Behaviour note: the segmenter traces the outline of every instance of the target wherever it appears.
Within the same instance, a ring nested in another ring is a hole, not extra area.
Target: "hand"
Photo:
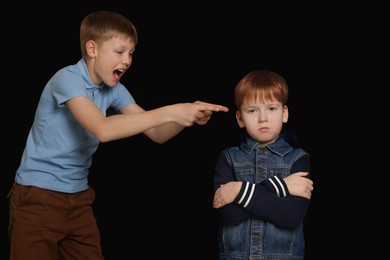
[[[203,110],[199,111],[203,114],[201,116],[197,117],[195,123],[199,125],[205,125],[211,118],[213,111],[220,112],[228,112],[229,110],[227,107],[219,105],[213,104],[208,103],[200,101],[197,101],[193,103],[195,104],[199,104],[208,106],[212,106],[211,108],[213,109],[209,110]]]
[[[222,184],[215,192],[213,202],[213,207],[215,208],[219,208],[224,206],[234,201],[234,200],[237,196],[241,188],[242,184],[242,182],[234,181],[232,181],[225,184]]]
[[[205,125],[210,119],[213,112],[227,112],[229,111],[228,107],[220,105],[208,103],[200,101],[197,101],[192,103],[182,103],[174,105],[176,109],[177,113],[176,114],[175,121],[179,124],[186,127],[191,126],[195,123],[199,125]]]
[[[313,189],[314,189],[313,185],[313,181],[306,177],[309,174],[306,172],[298,172],[288,176],[283,179],[285,182],[288,188],[290,195],[302,197],[309,199],[311,198]]]

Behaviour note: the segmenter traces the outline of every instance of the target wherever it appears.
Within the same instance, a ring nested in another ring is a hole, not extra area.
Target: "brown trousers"
[[[43,189],[33,186],[24,186],[15,184],[12,188],[9,194],[9,220],[10,260],[33,260],[37,259],[54,260],[76,260],[100,260],[104,259],[102,254],[99,230],[93,212],[92,205],[95,199],[95,193],[92,188],[76,193],[64,193]]]

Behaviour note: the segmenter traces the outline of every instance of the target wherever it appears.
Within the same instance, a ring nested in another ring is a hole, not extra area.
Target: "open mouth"
[[[120,78],[123,74],[125,70],[121,69],[117,69],[116,71],[115,69],[113,73],[116,79],[119,80]]]

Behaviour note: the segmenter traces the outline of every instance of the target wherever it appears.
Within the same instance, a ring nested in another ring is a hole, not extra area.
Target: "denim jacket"
[[[302,148],[294,148],[282,138],[264,147],[246,134],[238,146],[225,149],[221,154],[216,165],[216,174],[214,178],[214,189],[229,181],[243,181],[242,189],[234,202],[219,209],[220,217],[217,239],[218,243],[219,259],[249,259],[253,260],[278,259],[303,259],[305,248],[303,228],[303,219],[308,208],[309,200],[287,194],[277,194],[274,185],[270,183],[274,177],[278,179],[274,182],[284,183],[279,187],[286,187],[283,178],[297,171],[309,171],[309,155]],[[253,185],[253,189],[249,192],[247,184]],[[248,189],[246,193],[252,196],[244,195],[244,189]]]

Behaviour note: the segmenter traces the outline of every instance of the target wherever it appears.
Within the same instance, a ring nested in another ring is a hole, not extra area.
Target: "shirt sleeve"
[[[293,228],[300,224],[303,220],[308,208],[309,200],[304,198],[290,195],[283,179],[275,176],[256,184],[244,182],[240,191],[234,202],[218,209],[222,217],[234,224],[240,223],[254,216],[258,216],[273,223],[278,226],[288,228]],[[215,190],[222,184],[232,181],[237,181],[234,176],[234,172],[225,155],[221,154],[217,161],[215,169],[214,186]],[[305,155],[296,161],[291,169],[291,173],[299,171],[309,171],[309,155]]]

